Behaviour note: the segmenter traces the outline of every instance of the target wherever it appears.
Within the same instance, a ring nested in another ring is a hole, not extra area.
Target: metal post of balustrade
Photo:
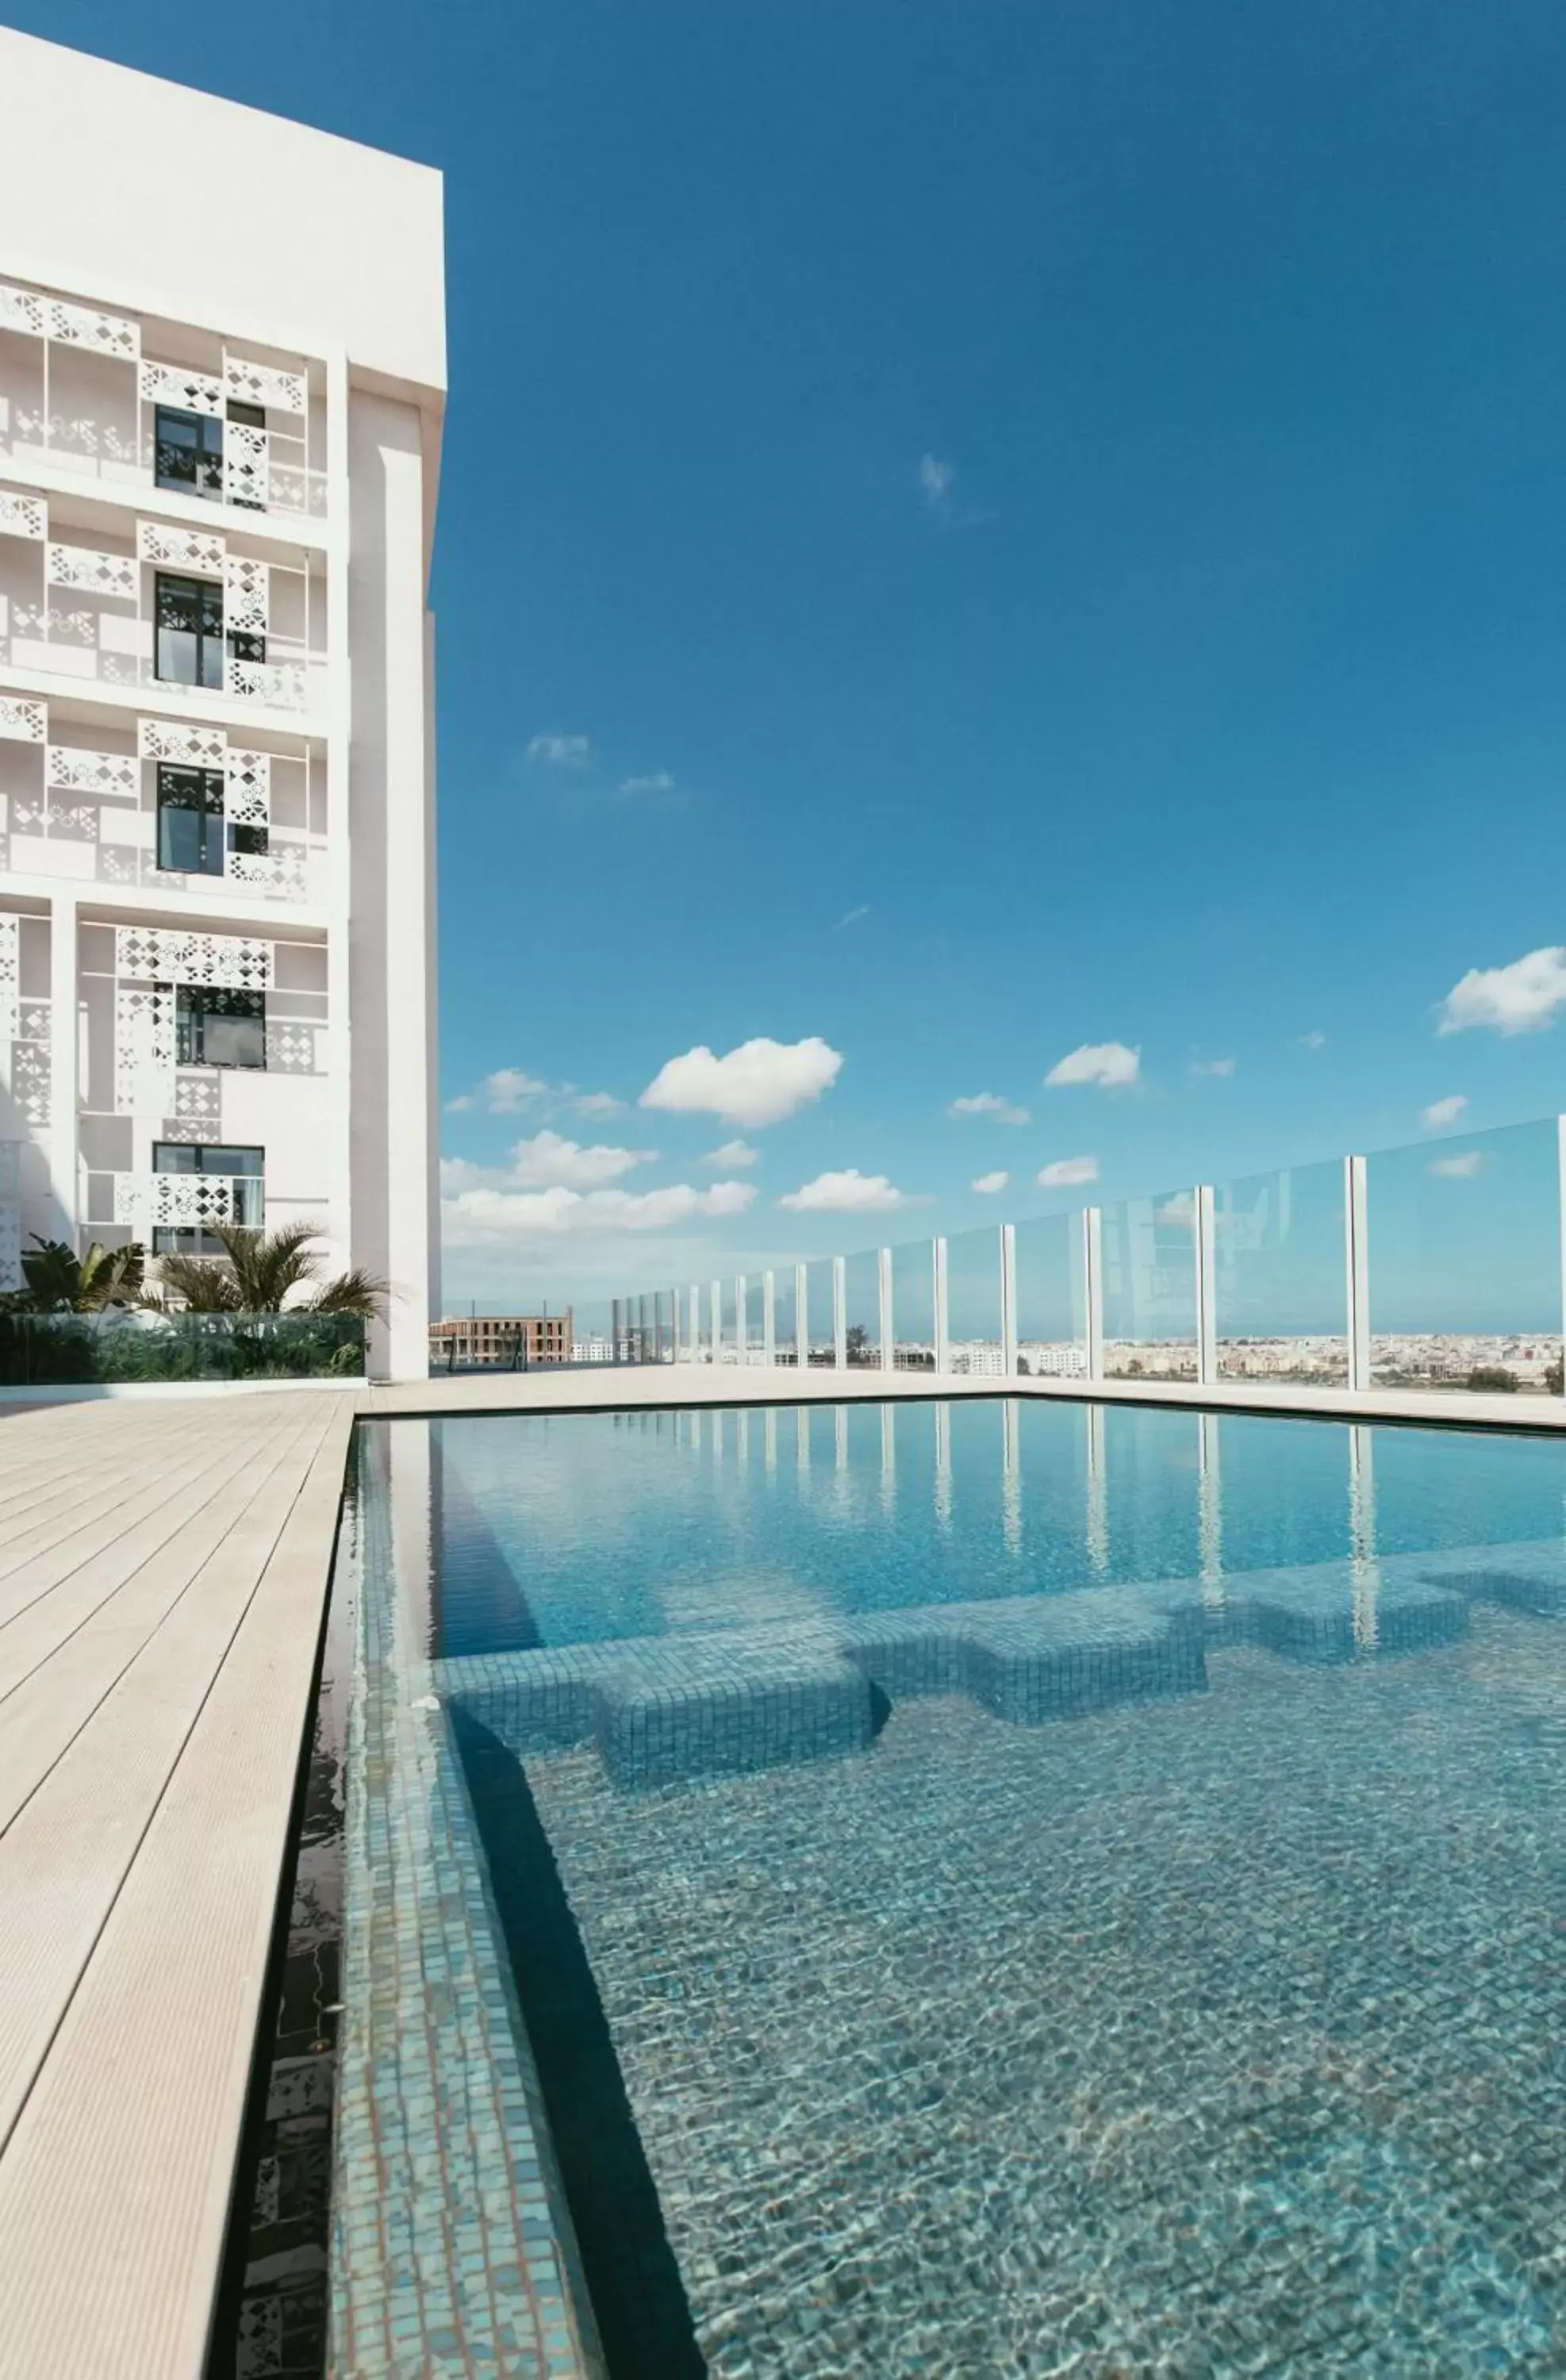
[[[878,1295],[880,1369],[889,1373],[894,1368],[894,1320],[892,1300],[892,1252],[888,1246],[878,1250]]]
[[[1015,1226],[1010,1223],[1001,1226],[1000,1263],[1001,1267],[1001,1324],[1002,1371],[1007,1379],[1015,1379],[1018,1368],[1017,1287]]]
[[[1560,1301],[1562,1326],[1561,1349],[1561,1393],[1566,1396],[1566,1114],[1558,1117],[1558,1140],[1559,1218],[1560,1246]]]
[[[1084,1209],[1082,1215],[1086,1377],[1092,1381],[1102,1380],[1104,1368],[1102,1273],[1102,1210],[1095,1206]]]
[[[840,1370],[847,1369],[846,1257],[837,1255],[832,1259],[833,1269],[833,1331],[834,1366]]]
[[[1196,1298],[1197,1376],[1199,1384],[1212,1384],[1218,1378],[1215,1256],[1216,1245],[1215,1195],[1211,1185],[1196,1185],[1195,1192],[1194,1227]]]
[[[937,1374],[944,1377],[951,1369],[948,1305],[948,1245],[946,1237],[941,1234],[932,1241],[932,1274],[934,1366]]]
[[[1348,1383],[1351,1390],[1367,1390],[1371,1384],[1366,1160],[1362,1156],[1349,1156],[1344,1159],[1344,1193]]]

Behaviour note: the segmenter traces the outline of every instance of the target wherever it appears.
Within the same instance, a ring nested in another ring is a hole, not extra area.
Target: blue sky
[[[1566,19],[1556,0],[1310,0],[1296,9],[1139,0],[1038,6],[856,0],[306,8],[185,19],[71,0],[12,6],[12,22],[431,161],[447,174],[452,396],[435,587],[441,649],[443,1051],[455,1219],[447,1294],[503,1303],[654,1281],[1074,1204],[1081,1188],[1037,1186],[1045,1166],[1093,1159],[1103,1197],[1417,1138],[1433,1102],[1459,1135],[1561,1106],[1566,957],[1452,990],[1566,941],[1559,875],[1566,731],[1565,218],[1558,185]],[[828,1175],[882,1180],[909,1204],[847,1213],[777,1202]],[[1045,1083],[1072,1051],[1135,1051],[1135,1080]],[[759,1040],[785,1055],[663,1075],[667,1106],[637,1104],[671,1062]],[[1029,1120],[948,1109],[987,1094]],[[1472,1197],[1486,1170],[1438,1177]]]

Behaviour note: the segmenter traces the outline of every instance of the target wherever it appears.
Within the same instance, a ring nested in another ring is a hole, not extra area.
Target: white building
[[[421,1378],[436,1288],[432,638],[426,605],[445,382],[441,177],[432,170],[0,29],[0,1286],[31,1234],[200,1248],[211,1220],[316,1222],[333,1263],[364,1264],[393,1282],[389,1330],[376,1333],[372,1367]]]

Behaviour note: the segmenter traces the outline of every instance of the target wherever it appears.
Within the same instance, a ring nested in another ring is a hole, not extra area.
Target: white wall
[[[116,304],[320,354],[342,346],[361,370],[437,392],[445,386],[442,178],[435,170],[11,30],[0,28],[0,256],[7,273]],[[218,193],[199,225],[191,225],[191,192]],[[264,16],[254,19],[259,39],[269,38]]]

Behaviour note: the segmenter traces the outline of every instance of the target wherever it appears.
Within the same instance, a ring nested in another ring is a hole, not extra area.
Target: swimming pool
[[[482,1848],[486,1919],[504,1943],[611,2374],[761,2375],[1546,2371],[1566,2360],[1566,1451],[1550,1439],[1000,1401],[719,1413],[505,1417],[375,1425],[370,1497],[395,1503],[398,1462],[419,1484],[429,1696],[450,1723]]]

